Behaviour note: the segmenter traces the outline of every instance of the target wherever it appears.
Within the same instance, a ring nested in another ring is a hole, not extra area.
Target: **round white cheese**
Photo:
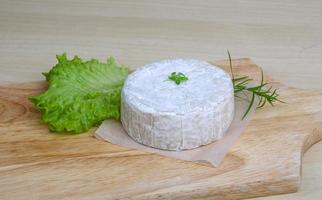
[[[121,115],[122,124],[128,135],[138,142],[148,146],[166,150],[181,150],[194,148],[208,144],[223,137],[233,119],[234,111],[234,93],[231,78],[223,70],[204,61],[189,59],[178,59],[174,60],[165,60],[160,62],[149,64],[139,68],[129,75],[122,90]],[[187,81],[182,82],[178,85],[173,81],[169,80],[168,77],[173,72],[180,72],[189,77]]]

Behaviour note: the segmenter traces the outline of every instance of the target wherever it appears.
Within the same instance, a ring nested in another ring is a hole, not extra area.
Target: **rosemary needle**
[[[259,97],[259,102],[257,106],[259,108],[263,107],[267,102],[272,106],[274,106],[274,103],[279,102],[285,103],[279,99],[279,95],[277,92],[277,90],[270,87],[267,90],[266,87],[269,83],[264,82],[264,77],[262,68],[261,70],[261,81],[259,85],[253,86],[249,86],[249,83],[253,80],[247,76],[237,77],[234,76],[232,62],[231,56],[229,51],[227,51],[229,59],[229,62],[234,90],[235,95],[235,97],[238,93],[247,91],[252,93],[252,94],[249,105],[246,110],[242,118],[243,119],[245,118],[250,111],[255,101],[255,97]]]

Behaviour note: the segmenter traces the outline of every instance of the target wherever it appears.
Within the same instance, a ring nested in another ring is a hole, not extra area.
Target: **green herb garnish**
[[[183,82],[188,80],[188,77],[181,72],[172,72],[168,77],[169,80],[173,81],[178,85],[182,83]]]
[[[259,85],[253,86],[249,86],[249,83],[253,80],[247,76],[237,77],[234,76],[233,72],[232,61],[231,56],[229,51],[227,51],[228,54],[231,73],[235,96],[239,93],[247,91],[252,93],[250,101],[250,103],[243,116],[242,118],[243,120],[250,111],[255,101],[255,97],[257,97],[260,99],[258,104],[258,108],[260,108],[264,106],[267,102],[272,106],[274,106],[274,103],[279,102],[285,103],[284,102],[278,99],[279,95],[277,92],[277,89],[273,89],[272,87],[266,88],[264,87],[268,85],[268,82],[264,82],[264,77],[262,68],[261,70],[261,81]]]

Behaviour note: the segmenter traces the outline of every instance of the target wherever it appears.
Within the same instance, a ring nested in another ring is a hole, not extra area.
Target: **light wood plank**
[[[113,55],[121,62],[135,68],[142,64],[166,58],[179,57],[193,57],[206,60],[223,59],[226,55],[226,49],[230,49],[234,57],[241,57],[250,56],[276,79],[289,85],[304,88],[321,89],[322,63],[322,31],[321,12],[322,2],[317,0],[307,1],[241,1],[171,1],[167,0],[151,1],[105,1],[101,0],[87,1],[47,1],[33,0],[29,1],[5,0],[0,0],[0,84],[33,81],[42,79],[40,72],[48,70],[55,62],[54,55],[67,51],[70,55],[77,54],[83,57],[96,57],[104,60],[108,55]],[[322,144],[318,143],[304,158],[302,187],[298,193],[279,197],[271,197],[266,199],[315,199],[321,196],[322,174],[320,169],[322,165]]]
[[[131,150],[100,141],[91,136],[92,131],[86,134],[68,136],[64,135],[50,134],[46,126],[40,119],[40,114],[28,100],[28,96],[38,93],[46,89],[46,82],[38,82],[0,87],[0,199],[23,199],[27,197],[38,199],[142,199],[236,199],[294,192],[299,188],[300,184],[301,163],[302,155],[309,147],[322,139],[322,92],[302,90],[288,87],[267,77],[274,86],[279,88],[279,92],[286,104],[278,104],[274,108],[266,107],[257,111],[250,124],[219,167],[215,168],[168,158],[152,154]],[[240,59],[233,62],[236,74],[259,78],[261,70],[249,59]],[[228,71],[228,60],[214,62]]]

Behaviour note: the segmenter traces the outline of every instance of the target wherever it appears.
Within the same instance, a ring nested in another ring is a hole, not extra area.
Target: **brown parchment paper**
[[[246,117],[242,121],[242,117],[246,110],[249,105],[248,95],[239,97],[235,97],[235,113],[234,118],[227,132],[223,138],[213,143],[190,150],[178,151],[170,151],[157,149],[140,144],[136,142],[129,136],[123,128],[121,122],[114,120],[105,120],[96,131],[95,134],[97,138],[108,142],[113,144],[122,146],[127,148],[140,150],[165,156],[187,161],[206,162],[214,166],[218,166],[224,158],[225,156],[247,126],[254,112],[255,112],[258,99],[256,99],[250,111]]]

